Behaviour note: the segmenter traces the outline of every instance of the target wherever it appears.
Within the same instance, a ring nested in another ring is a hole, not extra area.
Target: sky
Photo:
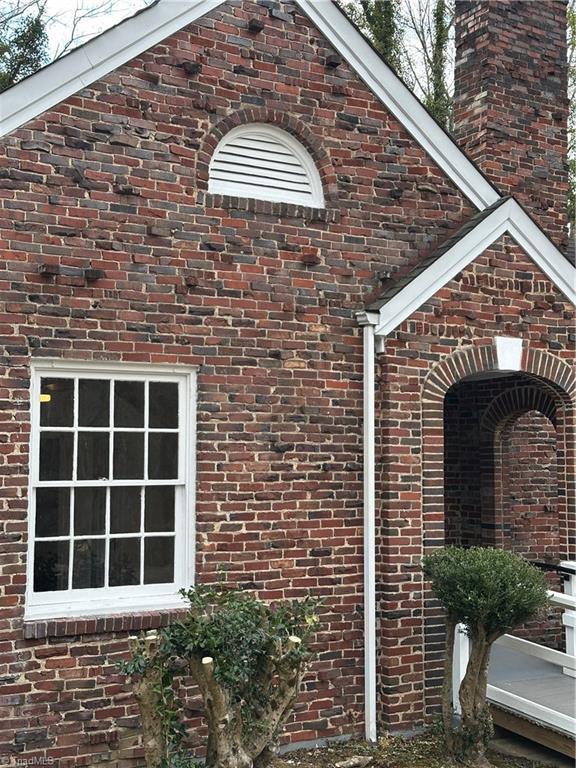
[[[146,0],[46,0],[45,14],[50,21],[48,25],[49,46],[50,58],[54,58],[69,41],[75,14],[79,17],[89,12],[95,13],[94,17],[81,20],[78,26],[76,37],[78,42],[84,42],[91,37],[99,34],[128,16],[132,15],[147,4]]]

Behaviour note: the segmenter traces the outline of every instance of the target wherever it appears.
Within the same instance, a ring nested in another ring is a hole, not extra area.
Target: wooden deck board
[[[525,655],[495,644],[493,648],[489,673],[489,683],[498,688],[524,698],[573,719],[576,737],[576,679],[564,674],[560,667],[531,656]]]

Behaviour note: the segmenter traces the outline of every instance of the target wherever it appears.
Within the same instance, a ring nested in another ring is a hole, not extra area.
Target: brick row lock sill
[[[146,611],[135,613],[118,614],[99,617],[80,617],[57,619],[23,621],[23,637],[27,640],[41,639],[53,637],[63,637],[122,632],[137,632],[162,627],[186,614],[186,609],[175,609],[166,611]]]
[[[218,208],[250,212],[265,215],[272,215],[280,217],[304,219],[307,223],[316,222],[337,223],[340,219],[340,210],[330,200],[326,201],[328,207],[318,208],[282,202],[259,200],[251,198],[243,198],[207,192],[198,195],[197,203],[207,208]]]

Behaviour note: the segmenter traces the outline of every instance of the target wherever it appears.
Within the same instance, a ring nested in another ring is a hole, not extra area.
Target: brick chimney
[[[456,45],[455,92],[455,133],[457,141],[504,194],[512,194],[531,212],[550,237],[564,252],[567,238],[567,125],[568,109],[567,88],[566,1],[562,0],[456,0],[455,31]]]

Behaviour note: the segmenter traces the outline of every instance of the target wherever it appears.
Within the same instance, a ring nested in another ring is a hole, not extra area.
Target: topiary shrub
[[[442,702],[442,711],[445,741],[450,753],[460,761],[476,766],[490,765],[485,756],[485,746],[492,733],[492,721],[486,701],[487,678],[491,646],[501,636],[532,617],[547,603],[547,586],[544,574],[521,557],[500,549],[477,547],[467,548],[449,547],[424,558],[423,570],[446,613],[446,659]],[[464,624],[471,643],[470,656],[465,675],[460,687],[459,696],[462,713],[459,722],[454,716],[452,704],[452,671],[455,630],[458,623]]]
[[[180,716],[180,703],[174,692],[174,677],[185,674],[192,677],[202,695],[208,729],[206,768],[265,768],[270,764],[278,736],[293,708],[308,661],[311,657],[309,641],[318,621],[317,611],[318,601],[310,599],[269,604],[238,588],[200,585],[182,593],[188,603],[188,614],[161,631],[130,639],[132,658],[121,667],[129,677],[140,708],[147,768],[172,768],[179,765],[190,765],[190,759],[183,747],[185,732]]]

